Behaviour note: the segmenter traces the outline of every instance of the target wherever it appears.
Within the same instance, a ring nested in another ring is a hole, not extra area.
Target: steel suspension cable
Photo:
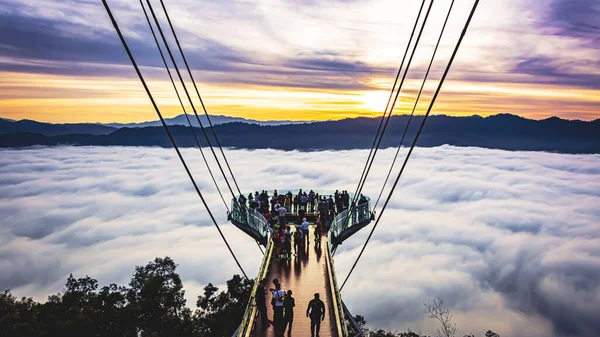
[[[420,98],[433,63],[447,23],[455,0],[452,0],[437,42],[425,75],[422,82],[421,86],[412,109],[411,113],[404,130],[399,144],[395,155],[382,187],[380,191],[373,209],[376,209],[382,195],[384,189],[387,183],[399,154],[400,149],[402,144],[404,140],[413,117]]]
[[[371,148],[366,162],[362,172],[353,197],[352,203],[356,202],[358,194],[358,191],[371,158],[372,153],[376,144],[382,126],[390,103],[394,93],[397,82],[399,78],[407,55],[415,32],[418,24],[418,22],[425,4],[425,0],[423,0],[416,19],[413,28],[407,45],[400,65],[397,73],[385,108],[382,116]]]
[[[230,211],[228,206],[222,194],[202,149],[195,131],[193,126],[190,120],[175,83],[159,43],[144,5],[143,4],[143,0],[140,0],[140,4],[142,8],[157,47],[159,51],[160,55],[178,99],[187,121],[194,137],[195,141],[205,163],[211,178],[224,205],[228,212]]]
[[[182,101],[180,95],[170,71],[163,53],[157,38],[142,0],[140,0],[140,4],[142,8],[155,42],[161,56],[162,60],[179,101],[189,126],[192,131],[193,136],[211,177],[213,181],[221,199],[224,205],[228,212],[231,212],[222,194],[214,176],[206,158],[199,143],[196,133]],[[262,255],[264,255],[264,252],[258,241],[255,241]],[[235,196],[233,196],[234,202],[238,202]]]
[[[390,200],[409,159],[420,135],[424,127],[426,121],[431,111],[452,64],[459,48],[466,33],[468,27],[477,7],[479,0],[475,0],[474,4],[456,45],[451,56],[430,103],[426,113],[422,121],[400,170],[388,195],[380,213],[377,219],[358,256],[353,264],[340,289],[341,291],[351,275],[364,251]]]
[[[404,73],[397,90],[389,112],[385,121],[382,131],[380,135],[376,146],[374,150],[373,155],[369,164],[368,165],[364,179],[361,184],[358,191],[358,196],[361,193],[367,178],[384,135],[387,127],[392,115],[394,108],[409,70],[423,32],[429,16],[434,0],[432,0],[430,3],[422,24],[413,49],[411,55],[409,59]]]
[[[223,176],[230,192],[233,198],[237,202],[236,196],[231,186],[223,169],[216,153],[211,143],[208,135],[205,129],[200,120],[192,99],[190,95],[184,80],[178,67],[167,41],[163,31],[158,20],[151,4],[150,0],[146,0],[148,7],[149,8],[164,45],[169,55],[185,93],[189,101],[193,111],[199,123],[204,136]]]
[[[102,0],[106,11],[119,37],[136,72],[165,130],[175,150],[195,189],[206,209],[209,215],[226,245],[228,249],[245,278],[249,280],[246,274],[221,230],[218,224],[200,190],[175,141],[148,87],[134,58],[114,17],[106,0]]]
[[[242,194],[236,180],[228,161],[226,157],[209,115],[201,97],[188,63],[181,46],[167,10],[164,4],[163,0],[160,0],[163,9],[167,19],[169,25],[183,60],[186,67],[194,88],[198,97],[205,114],[208,121],[214,137],[227,167],[237,189],[239,194]],[[198,119],[199,124],[200,120],[197,115]]]

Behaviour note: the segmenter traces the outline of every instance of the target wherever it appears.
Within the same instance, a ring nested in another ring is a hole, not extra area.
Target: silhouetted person
[[[291,336],[293,320],[293,309],[295,306],[295,300],[292,296],[292,290],[288,290],[284,302],[284,325],[281,333],[284,333],[287,327],[288,329],[288,336]]]
[[[293,237],[294,239],[294,243],[295,255],[298,255],[300,250],[300,248],[302,245],[302,238],[301,229],[299,228],[297,228],[295,232]]]
[[[306,313],[306,317],[310,317],[311,321],[311,337],[315,337],[315,331],[316,333],[316,337],[319,337],[320,325],[321,321],[323,321],[325,317],[325,306],[323,302],[319,298],[319,293],[314,293],[314,299],[309,302]]]
[[[270,325],[267,318],[266,295],[266,278],[260,281],[256,294],[255,302],[256,300],[257,309],[261,317],[263,324],[263,328],[269,327]]]

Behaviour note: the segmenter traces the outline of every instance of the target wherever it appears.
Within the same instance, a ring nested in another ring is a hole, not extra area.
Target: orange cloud
[[[4,72],[0,74],[0,112],[3,117],[14,119],[32,119],[50,122],[136,122],[157,119],[139,80],[125,78],[32,74]],[[250,85],[201,84],[199,88],[209,113],[263,120],[283,119],[296,120],[322,120],[364,116],[373,117],[380,115],[385,106],[389,94],[389,90],[352,90],[296,88]],[[541,84],[488,83],[457,81],[447,81],[432,112],[436,114],[463,115],[481,114],[486,115],[507,112],[534,118],[543,118],[555,115],[571,118],[594,119],[599,117],[600,93],[596,90],[585,90]],[[148,84],[165,116],[173,116],[182,113],[171,84],[163,80],[150,80]],[[421,80],[407,80],[394,112],[398,114],[410,113]],[[423,113],[438,82],[429,81],[417,109],[417,114]],[[383,87],[384,79],[372,79]],[[196,108],[200,109],[199,102],[195,100]]]

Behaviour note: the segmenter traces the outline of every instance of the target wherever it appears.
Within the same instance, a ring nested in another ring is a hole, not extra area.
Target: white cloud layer
[[[424,318],[422,303],[438,295],[453,308],[460,332],[481,335],[490,328],[504,336],[594,336],[600,334],[600,208],[600,155],[571,155],[445,147],[417,148],[370,244],[342,295],[352,312],[365,315],[371,326],[402,330],[411,329],[434,335],[434,323]],[[222,284],[237,270],[172,149],[107,147],[57,147],[0,151],[0,287],[20,296],[33,296],[37,301],[61,290],[69,273],[94,276],[102,283],[127,283],[135,265],[142,265],[157,256],[170,255],[178,263],[189,301],[195,299],[207,282]],[[227,150],[228,156],[242,190],[300,188],[341,189],[353,190],[368,152],[363,150],[308,152],[265,150]],[[195,149],[183,151],[213,211],[246,271],[254,278],[261,256],[254,242],[226,221],[225,210]],[[339,247],[336,259],[338,279],[344,278],[371,227],[369,226]],[[381,150],[364,193],[376,197],[395,150]]]

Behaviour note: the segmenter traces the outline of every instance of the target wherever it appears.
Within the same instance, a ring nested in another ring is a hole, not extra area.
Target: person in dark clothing
[[[295,256],[299,254],[300,248],[302,244],[302,240],[301,229],[297,228],[294,233],[294,244]]]
[[[287,292],[287,296],[285,297],[284,306],[284,324],[283,328],[282,333],[285,333],[286,328],[288,328],[288,336],[291,336],[293,319],[293,309],[295,306],[295,300],[292,296],[292,290],[288,290]]]
[[[319,297],[319,293],[314,293],[314,299],[309,302],[306,313],[306,317],[310,317],[311,321],[311,337],[315,337],[315,332],[317,337],[319,337],[320,325],[321,321],[323,321],[325,317],[325,306],[323,302]]]
[[[263,279],[259,284],[255,297],[257,309],[261,317],[262,324],[264,329],[270,326],[268,322],[267,314],[266,299],[266,284],[267,280]]]
[[[294,195],[293,201],[293,205],[292,212],[296,213],[297,211],[298,213],[299,197],[297,194],[295,197]]]
[[[291,259],[292,239],[292,237],[291,230],[289,226],[286,226],[284,242],[285,260],[286,258],[289,262]]]

